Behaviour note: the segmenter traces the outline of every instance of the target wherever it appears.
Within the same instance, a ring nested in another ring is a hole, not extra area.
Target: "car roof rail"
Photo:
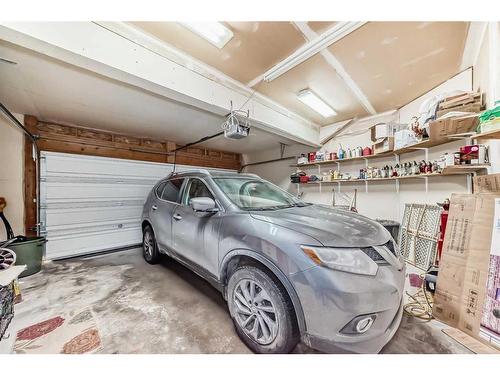
[[[204,169],[199,169],[195,168],[193,169],[181,171],[172,172],[167,176],[168,178],[179,175],[191,174],[192,173],[199,173],[207,175],[210,175],[210,173],[208,170]]]
[[[240,173],[241,175],[248,176],[256,177],[260,179],[262,178],[258,175],[253,173]]]

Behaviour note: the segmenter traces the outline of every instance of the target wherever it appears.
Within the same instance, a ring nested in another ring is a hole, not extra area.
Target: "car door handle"
[[[152,207],[152,211],[153,209],[154,211],[158,209],[158,206],[156,205],[152,205],[151,209]]]
[[[173,215],[173,219],[178,220],[176,221],[182,220],[182,216],[178,214],[174,214],[176,215]]]

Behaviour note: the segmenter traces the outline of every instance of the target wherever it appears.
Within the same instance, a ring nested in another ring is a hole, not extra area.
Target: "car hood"
[[[361,247],[378,245],[382,245],[386,243],[391,239],[391,235],[382,225],[375,221],[356,213],[321,205],[310,205],[302,207],[296,207],[272,211],[255,211],[251,212],[251,216],[255,219],[265,221],[277,225],[311,236],[325,246],[348,247]]]

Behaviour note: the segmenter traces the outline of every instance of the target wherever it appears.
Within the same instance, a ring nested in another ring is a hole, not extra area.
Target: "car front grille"
[[[372,247],[364,247],[360,249],[374,261],[380,264],[384,264],[388,263],[376,249]],[[396,257],[398,257],[397,250],[394,245],[394,241],[389,241],[383,245],[381,245],[385,247]]]
[[[394,244],[395,243],[391,240],[382,246],[385,246],[394,256],[398,257],[398,255],[395,248]]]
[[[387,263],[383,257],[379,254],[379,252],[372,247],[364,247],[360,249],[374,261],[378,263]]]

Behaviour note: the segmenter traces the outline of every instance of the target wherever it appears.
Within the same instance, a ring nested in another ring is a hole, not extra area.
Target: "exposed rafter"
[[[377,113],[367,97],[358,85],[346,71],[343,66],[331,52],[326,49],[319,51],[329,65],[333,67],[341,79],[345,82],[348,87],[356,97],[367,112],[373,115]],[[306,22],[294,22],[298,28],[308,40],[313,40],[317,38],[318,34],[309,27]]]
[[[365,24],[367,22],[338,22],[332,27],[320,35],[315,33],[315,36],[311,38],[307,38],[308,42],[299,48],[289,56],[275,65],[263,74],[257,77],[248,83],[248,86],[252,87],[259,83],[263,80],[269,82],[277,78],[291,69],[343,38]]]
[[[354,118],[343,122],[344,123],[337,127],[335,129],[332,133],[324,138],[321,138],[321,133],[320,136],[320,143],[323,145],[330,141],[331,140],[355,123],[356,123],[357,120],[358,119]]]
[[[324,126],[320,129],[320,143],[324,144],[336,137],[352,126],[362,124],[373,125],[378,119],[382,119],[386,121],[392,121],[398,118],[398,109],[394,109],[381,113],[379,113],[361,118],[356,117],[352,119],[343,121],[328,125]],[[370,128],[366,127],[366,131]]]
[[[187,58],[167,46],[140,33],[121,22],[32,23],[28,22],[0,22],[0,39],[6,41],[108,78],[154,94],[171,101],[221,116],[226,116],[231,100],[237,108],[244,107],[250,110],[250,116],[253,126],[303,144],[318,145],[319,130],[317,125],[307,120],[249,88],[215,70]]]

